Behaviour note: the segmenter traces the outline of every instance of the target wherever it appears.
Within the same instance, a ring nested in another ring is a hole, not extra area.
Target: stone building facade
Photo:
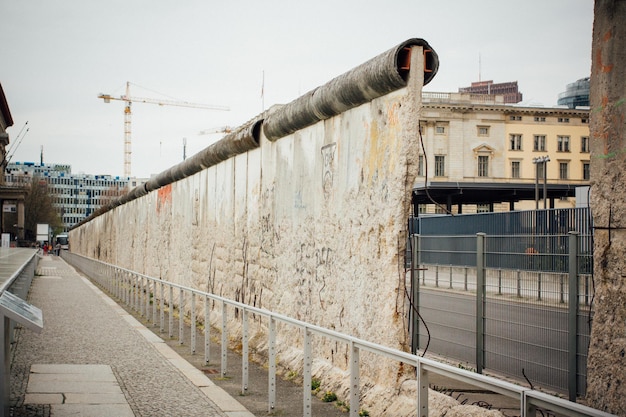
[[[541,205],[543,209],[544,165],[547,170],[547,203],[550,208],[574,207],[575,187],[589,185],[590,176],[589,131],[589,110],[554,107],[528,107],[505,104],[501,96],[474,95],[466,93],[423,93],[423,104],[420,116],[421,137],[418,174],[414,188],[417,213],[445,212],[446,208],[454,213],[464,212],[499,211],[535,208],[535,184],[539,182]],[[443,206],[439,208],[426,198],[426,190]],[[536,158],[549,157],[549,162],[537,163]]]

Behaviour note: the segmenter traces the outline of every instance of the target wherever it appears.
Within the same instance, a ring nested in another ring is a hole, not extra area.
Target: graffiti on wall
[[[325,199],[328,199],[332,192],[335,168],[335,161],[336,143],[332,143],[324,146],[321,148],[321,152],[323,159],[322,182],[322,187]]]

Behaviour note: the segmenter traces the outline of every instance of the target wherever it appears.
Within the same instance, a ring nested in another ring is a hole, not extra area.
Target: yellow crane
[[[99,94],[97,97],[103,99],[106,104],[113,100],[124,101],[126,104],[124,110],[124,176],[131,177],[131,106],[132,102],[155,104],[162,106],[166,105],[170,106],[189,107],[204,109],[228,111],[230,108],[226,106],[211,105],[205,104],[192,103],[184,101],[138,97],[134,97],[130,95],[130,82],[126,82],[126,94],[119,97],[114,97],[108,94]]]

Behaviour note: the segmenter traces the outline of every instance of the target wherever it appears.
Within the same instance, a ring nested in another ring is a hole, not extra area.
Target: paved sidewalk
[[[160,338],[150,331],[58,257],[46,256],[40,260],[37,275],[33,281],[29,302],[43,310],[44,328],[40,335],[22,328],[18,332],[12,353],[11,380],[11,416],[18,416],[144,416],[190,416],[253,417],[243,406],[176,353]]]

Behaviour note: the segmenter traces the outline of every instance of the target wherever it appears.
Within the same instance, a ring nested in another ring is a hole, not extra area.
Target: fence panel
[[[569,245],[569,235],[510,235],[486,236],[485,263],[484,363],[485,368],[556,391],[568,393],[568,359]],[[476,236],[420,236],[418,248],[420,297],[418,303],[424,323],[420,324],[419,347],[460,362],[475,363],[476,341],[473,337],[476,333]],[[592,254],[587,250],[588,236],[582,235],[578,241],[578,280],[576,300],[578,304],[576,346],[576,379],[577,393],[583,396],[586,389],[586,362],[590,331],[590,306],[593,295],[590,271]]]

